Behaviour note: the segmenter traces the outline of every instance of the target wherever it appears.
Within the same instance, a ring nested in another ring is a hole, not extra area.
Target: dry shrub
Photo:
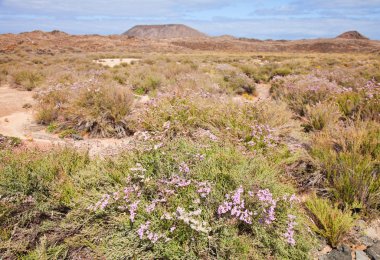
[[[69,90],[63,86],[59,86],[51,90],[45,92],[41,92],[36,96],[39,101],[37,106],[36,113],[35,117],[37,122],[41,124],[47,125],[57,120],[59,115],[62,115],[63,111],[62,112],[63,107],[61,107],[69,101]]]
[[[76,129],[80,131],[88,132],[94,135],[105,137],[114,136],[121,137],[130,134],[126,121],[126,117],[130,113],[133,102],[133,97],[130,91],[126,88],[112,85],[106,86],[97,86],[96,85],[85,89],[81,89],[78,95],[65,112],[65,116],[68,126]]]
[[[109,137],[121,137],[131,134],[126,119],[131,110],[133,103],[133,95],[127,88],[105,82],[96,82],[91,84],[82,86],[78,88],[71,88],[62,86],[39,95],[40,104],[37,110],[37,120],[42,123],[48,124],[55,121],[59,125],[58,129],[72,129],[81,132],[88,133],[92,136]]]
[[[328,102],[320,102],[314,105],[306,105],[306,122],[304,125],[306,131],[318,131],[323,129],[327,127],[330,127],[336,124],[341,116],[339,109],[335,104]]]
[[[14,76],[14,80],[17,85],[29,91],[33,90],[35,88],[41,84],[44,80],[44,76],[42,73],[34,71],[19,71],[21,72],[17,72]]]

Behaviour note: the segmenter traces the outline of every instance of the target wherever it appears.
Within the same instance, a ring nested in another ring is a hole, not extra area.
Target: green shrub
[[[36,257],[69,256],[79,248],[85,249],[86,256],[114,259],[125,257],[152,258],[225,258],[245,259],[254,258],[303,259],[308,258],[312,239],[304,227],[305,221],[300,207],[288,200],[294,191],[290,185],[281,183],[278,169],[271,162],[259,154],[254,158],[246,155],[233,146],[220,145],[210,142],[199,144],[186,139],[175,139],[158,149],[143,149],[123,154],[120,158],[102,161],[95,160],[90,162],[87,157],[67,150],[45,153],[22,152],[16,156],[11,152],[0,152],[0,207],[3,207],[0,224],[7,241],[0,241],[0,252],[9,257],[17,256]],[[244,190],[241,196],[250,210],[256,210],[258,214],[252,216],[252,224],[248,224],[228,214],[217,215],[218,207],[223,203],[226,194],[236,191],[241,186]],[[266,189],[276,201],[275,217],[269,225],[259,221],[266,216],[262,207],[267,207],[254,195],[261,189]],[[152,212],[147,212],[146,208],[173,184],[166,184],[177,177],[187,181],[183,185],[175,188],[173,196],[168,196],[165,202],[157,202]],[[145,233],[140,240],[137,230],[149,220],[150,230],[158,234],[165,234],[168,239],[160,238],[153,244]],[[289,227],[289,215],[294,215],[298,224],[294,226],[295,245],[288,243],[284,235]],[[135,201],[139,200],[135,218],[131,222],[130,211],[121,207]],[[188,216],[192,225],[184,218],[177,218],[175,213],[180,208],[195,214]],[[212,187],[205,197],[200,196],[200,187],[208,182]],[[28,234],[32,231],[35,236],[10,236],[11,229],[17,224],[17,234]],[[102,203],[107,193],[113,197],[99,210],[98,200]],[[128,201],[124,198],[126,188],[132,188]],[[115,192],[119,192],[120,200],[114,200]],[[168,219],[161,218],[168,214],[173,217]],[[208,229],[197,230],[200,225]],[[174,231],[168,231],[175,225]]]
[[[346,117],[351,118],[359,118],[363,120],[371,120],[380,121],[380,92],[375,89],[364,89],[357,92],[352,91],[341,94],[336,99],[337,104],[338,104],[341,111]]]
[[[379,170],[380,150],[379,142],[380,138],[380,128],[378,123],[372,122],[358,122],[345,126],[339,126],[319,133],[314,136],[313,141],[312,155],[320,162],[325,171],[327,180],[326,185],[329,189],[335,201],[340,203],[342,207],[354,208],[359,206],[358,211],[362,206],[365,211],[378,210],[380,205],[380,177],[377,173]]]
[[[241,94],[245,93],[250,94],[255,94],[256,90],[255,84],[249,77],[244,74],[240,73],[232,72],[232,73],[224,75],[224,84],[226,89],[230,92],[241,95]]]
[[[345,235],[349,232],[352,227],[354,223],[354,219],[350,210],[341,211],[336,205],[332,206],[328,200],[319,198],[315,196],[315,195],[306,201],[306,208],[310,211],[313,220],[311,224],[312,229],[317,233],[326,238],[331,245],[335,247],[342,241]]]

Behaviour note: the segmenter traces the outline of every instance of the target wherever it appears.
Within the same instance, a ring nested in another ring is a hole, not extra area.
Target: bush
[[[38,86],[43,82],[44,78],[43,74],[39,73],[41,72],[27,71],[19,71],[21,72],[17,72],[14,77],[15,83],[20,86],[21,86],[27,90],[30,91],[37,87]]]
[[[228,75],[224,75],[224,84],[226,89],[230,92],[241,95],[244,93],[251,94],[255,94],[256,90],[255,87],[255,83],[247,76],[245,74],[232,72]]]
[[[313,141],[312,155],[320,162],[326,173],[327,183],[325,184],[330,191],[335,201],[339,202],[342,207],[355,208],[359,210],[362,208],[369,211],[379,209],[380,187],[379,165],[380,155],[380,148],[379,144],[380,136],[379,124],[374,122],[359,122],[361,121],[345,126],[339,126],[319,133],[314,136]]]
[[[301,116],[305,116],[307,112],[306,107],[307,105],[311,106],[315,105],[320,102],[328,101],[335,95],[342,92],[342,90],[336,83],[332,82],[325,78],[319,78],[313,75],[293,75],[285,77],[275,77],[271,82],[272,85],[271,90],[272,96],[277,99],[281,99],[288,103],[289,107],[296,113]]]
[[[372,80],[367,82],[364,86],[356,90],[347,91],[339,95],[336,99],[337,104],[344,115],[349,118],[380,121],[380,84]]]
[[[162,79],[161,75],[160,75],[156,73],[146,73],[146,71],[138,71],[133,75],[131,75],[130,80],[133,87],[133,88],[137,94],[147,94],[155,91],[161,87],[163,83],[163,79]]]
[[[340,112],[337,106],[329,102],[319,103],[311,106],[309,105],[306,106],[306,122],[304,125],[306,131],[319,131],[327,127],[331,127],[335,125],[339,120],[341,116]]]
[[[133,96],[127,88],[110,85],[108,86],[92,86],[88,88],[80,90],[77,96],[70,104],[64,112],[65,121],[64,126],[80,131],[87,132],[95,136],[109,137],[111,136],[122,137],[131,134],[126,121],[126,116],[130,113],[133,102]]]
[[[48,124],[56,122],[58,130],[70,129],[79,132],[89,133],[91,136],[112,137],[122,137],[131,134],[127,121],[127,117],[131,111],[133,103],[133,95],[128,88],[110,84],[106,82],[89,85],[82,85],[79,89],[59,86],[46,92],[41,93],[38,98],[40,101],[37,111],[36,118],[41,123]]]
[[[48,125],[52,123],[57,120],[59,116],[63,113],[64,105],[69,102],[70,92],[68,89],[60,85],[59,87],[48,91],[37,94],[37,98],[39,102],[36,108],[36,113],[35,117],[37,122],[41,124]]]
[[[349,232],[352,227],[354,223],[354,218],[353,218],[350,210],[341,211],[336,205],[332,206],[328,200],[319,198],[315,196],[315,195],[306,201],[306,208],[310,211],[313,220],[311,224],[312,229],[317,233],[326,238],[331,245],[335,247],[342,241],[345,235]]]
[[[163,96],[140,109],[135,111],[131,117],[129,122],[134,132],[141,131],[163,132],[169,137],[178,136],[191,136],[195,138],[199,138],[198,131],[204,132],[200,136],[207,137],[215,141],[220,140],[236,142],[240,143],[252,148],[268,148],[278,142],[278,135],[289,131],[288,126],[292,125],[291,114],[285,107],[277,103],[278,107],[273,107],[274,104],[265,103],[263,102],[257,105],[250,103],[243,103],[235,102],[229,98],[205,98],[195,95],[172,95],[168,96]],[[258,138],[264,142],[257,146],[252,139],[258,133]],[[258,128],[265,130],[260,132]]]

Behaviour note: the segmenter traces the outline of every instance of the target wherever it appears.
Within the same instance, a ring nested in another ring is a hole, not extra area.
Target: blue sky
[[[212,36],[227,34],[242,37],[247,37],[263,39],[293,39],[327,37],[333,37],[346,30],[356,30],[373,39],[380,39],[380,0],[246,0],[142,0],[0,0],[0,33],[15,33],[39,29],[49,31],[56,29],[75,34],[120,34],[136,24],[184,23]]]

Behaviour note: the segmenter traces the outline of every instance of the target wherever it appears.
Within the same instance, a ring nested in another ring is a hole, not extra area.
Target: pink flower
[[[288,225],[286,233],[285,232],[284,236],[289,244],[293,246],[297,243],[296,242],[294,238],[294,227],[297,223],[294,221],[296,217],[297,216],[291,215],[289,213],[288,218]]]
[[[140,239],[142,239],[145,231],[149,229],[150,223],[150,221],[148,221],[144,224],[141,224],[138,230],[137,231],[138,234]]]
[[[180,172],[185,173],[189,173],[190,171],[189,167],[188,166],[185,162],[181,162],[179,166],[179,168]]]
[[[140,202],[140,200],[138,200],[133,203],[129,205],[130,218],[131,222],[135,222],[134,221],[136,215],[136,213],[138,206],[138,205]]]

